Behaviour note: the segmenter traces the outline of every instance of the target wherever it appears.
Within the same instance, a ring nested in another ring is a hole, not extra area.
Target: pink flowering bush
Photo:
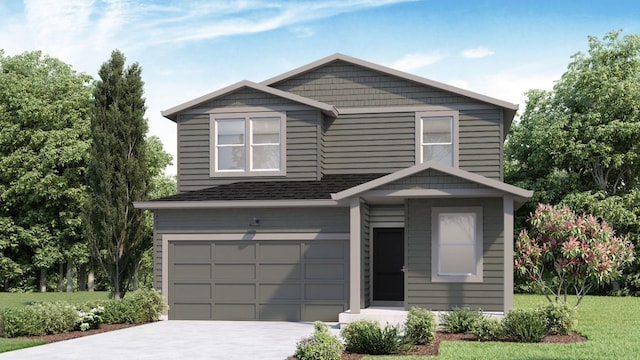
[[[530,218],[530,231],[523,230],[517,238],[514,267],[517,272],[527,277],[539,287],[550,302],[567,302],[567,295],[572,294],[578,295],[575,307],[579,305],[584,295],[595,285],[605,284],[620,277],[624,266],[633,261],[633,244],[625,238],[617,237],[610,226],[591,215],[578,215],[567,207],[556,207],[540,203]]]

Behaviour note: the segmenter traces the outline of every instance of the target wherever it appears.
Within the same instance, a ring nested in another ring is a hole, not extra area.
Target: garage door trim
[[[227,240],[241,241],[246,240],[349,240],[349,233],[227,233],[223,234],[162,234],[162,293],[165,297],[165,300],[168,304],[169,284],[168,274],[169,270],[169,242],[182,241],[204,241]]]

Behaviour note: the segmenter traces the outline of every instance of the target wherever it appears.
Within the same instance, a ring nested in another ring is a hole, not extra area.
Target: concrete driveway
[[[22,360],[29,359],[39,360],[46,359],[137,359],[220,359],[228,360],[265,359],[282,360],[295,353],[295,344],[301,337],[310,335],[313,331],[313,323],[222,321],[182,321],[172,320],[159,322],[83,337],[34,347],[0,354],[0,360],[18,359]],[[337,326],[332,326],[332,332],[338,334]]]

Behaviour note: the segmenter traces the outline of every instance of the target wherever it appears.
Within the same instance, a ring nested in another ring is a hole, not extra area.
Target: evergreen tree
[[[145,217],[143,211],[134,208],[133,202],[146,199],[150,177],[150,173],[147,168],[145,136],[147,129],[147,125],[144,115],[146,109],[143,94],[143,85],[140,66],[136,63],[125,68],[125,57],[120,51],[115,50],[108,61],[101,66],[94,92],[94,112],[91,124],[92,143],[88,171],[89,194],[86,209],[88,239],[95,260],[109,277],[115,298],[120,299],[128,289],[144,250],[150,246],[144,235],[144,227]]]

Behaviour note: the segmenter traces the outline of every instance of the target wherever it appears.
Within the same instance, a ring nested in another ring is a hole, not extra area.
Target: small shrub
[[[73,306],[65,303],[36,303],[20,308],[11,308],[3,310],[3,328],[4,336],[8,337],[25,336],[39,336],[53,334],[65,333],[74,330],[78,317],[77,312]]]
[[[473,310],[469,308],[454,308],[453,310],[442,315],[442,324],[446,332],[451,333],[470,333],[475,322],[477,320],[482,317],[482,310]]]
[[[0,338],[3,337],[4,337],[4,330],[3,313],[3,309],[0,308]]]
[[[483,317],[476,320],[471,330],[471,333],[478,338],[479,341],[495,341],[499,340],[503,338],[505,333],[504,326],[501,320],[496,318],[488,317]]]
[[[122,300],[110,300],[104,303],[104,310],[103,319],[106,324],[127,324],[142,323],[156,321],[166,308],[163,298],[157,291],[148,289],[143,289],[127,293]]]
[[[507,313],[503,321],[506,335],[519,342],[539,342],[543,339],[547,332],[547,322],[543,313],[537,309],[513,309]]]
[[[432,311],[413,307],[409,311],[405,325],[405,335],[411,340],[413,344],[430,344],[435,340],[436,324],[435,316]]]
[[[126,294],[123,300],[128,306],[132,307],[135,314],[135,323],[141,323],[157,321],[162,313],[166,310],[166,305],[161,294],[157,291],[152,289],[140,289]]]
[[[97,306],[87,311],[77,310],[79,318],[76,323],[75,330],[86,331],[92,329],[98,329],[103,322],[102,314],[104,313],[104,306]]]
[[[318,321],[314,323],[314,334],[309,337],[303,338],[296,343],[296,351],[295,356],[300,360],[340,360],[344,349],[344,346],[341,341],[337,337],[330,334],[327,327],[324,323]]]
[[[574,325],[574,310],[570,308],[565,304],[553,303],[555,304],[549,304],[541,308],[540,310],[544,315],[547,322],[547,332],[551,335],[566,335],[570,333]]]
[[[341,334],[345,341],[345,348],[348,352],[376,355],[394,354],[405,351],[411,348],[410,342],[400,335],[400,327],[387,324],[383,329],[378,322],[369,320],[360,320],[348,324],[342,329]]]

